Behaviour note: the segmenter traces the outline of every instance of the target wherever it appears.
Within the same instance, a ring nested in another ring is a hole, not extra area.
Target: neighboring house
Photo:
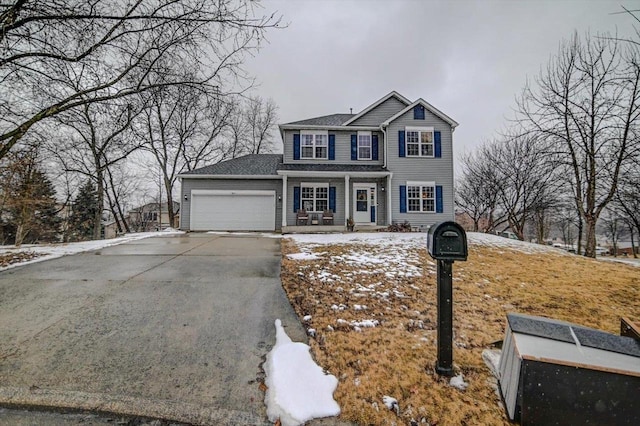
[[[166,203],[163,202],[160,206],[157,202],[148,203],[144,205],[131,210],[128,213],[129,226],[133,232],[144,232],[162,230],[170,227],[177,228],[179,224],[180,203],[173,201],[173,208],[176,215],[176,219],[174,224],[170,224]]]
[[[381,226],[408,221],[414,227],[425,229],[436,222],[454,219],[453,168],[452,135],[458,123],[422,99],[412,102],[396,92],[392,92],[356,114],[335,114],[279,125],[283,144],[283,154],[249,155],[180,174],[182,191],[181,204],[181,230],[279,230],[286,231],[299,230],[298,226],[320,222],[324,210],[334,211],[333,224],[328,230],[343,230],[350,217],[357,227]],[[309,218],[301,224],[296,214],[301,208],[307,211]]]
[[[455,222],[461,225],[463,229],[467,232],[474,232],[474,220],[469,213],[461,211],[455,212]],[[485,232],[489,225],[489,219],[487,215],[484,215],[479,218],[478,223],[478,228],[476,232]]]

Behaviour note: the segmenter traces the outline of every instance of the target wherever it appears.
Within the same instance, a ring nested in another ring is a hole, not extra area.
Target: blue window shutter
[[[420,105],[418,105],[414,107],[414,119],[417,120],[424,120],[425,118],[425,111],[424,106]]]
[[[400,129],[398,138],[399,142],[399,157],[405,157],[405,131],[401,130]]]
[[[406,189],[406,185],[401,185],[400,188],[400,213],[406,213],[407,211]]]
[[[439,131],[435,131],[434,134],[434,149],[435,157],[437,158],[441,158],[442,154],[441,145],[441,132]]]
[[[378,152],[378,135],[372,135],[372,160],[376,161],[379,159]]]
[[[442,186],[437,185],[439,186],[436,186],[436,213],[443,213],[443,190]]]
[[[357,134],[352,134],[351,137],[351,160],[357,160]]]
[[[298,213],[297,212],[300,208],[300,187],[298,186],[294,186],[293,191],[294,189],[293,204],[293,209],[294,213]]]
[[[375,206],[371,206],[371,216],[370,221],[373,223],[377,222],[376,221],[376,208]]]
[[[335,160],[335,134],[329,134],[329,141],[328,154],[329,160]]]
[[[336,187],[330,186],[329,189],[329,209],[336,213]]]
[[[299,160],[300,158],[300,134],[295,134],[293,135],[294,147],[294,160]]]

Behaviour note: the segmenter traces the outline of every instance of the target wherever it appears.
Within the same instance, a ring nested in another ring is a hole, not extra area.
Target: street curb
[[[9,408],[20,408],[41,409],[55,411],[67,410],[130,417],[139,417],[184,423],[196,425],[244,425],[267,426],[272,424],[265,419],[253,413],[224,409],[220,409],[175,401],[146,399],[136,397],[74,391],[63,391],[47,389],[33,389],[13,387],[0,387],[0,405]]]

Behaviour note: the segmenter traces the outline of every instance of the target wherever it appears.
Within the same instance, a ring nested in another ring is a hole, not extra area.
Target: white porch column
[[[345,175],[345,224],[346,226],[346,222],[350,216],[350,177],[347,173],[347,175]]]
[[[283,175],[282,178],[283,183],[282,194],[282,202],[281,206],[282,210],[282,227],[288,226],[287,225],[287,205],[288,207],[287,200],[287,175]]]
[[[387,225],[391,225],[392,223],[392,196],[391,179],[391,175],[388,175],[386,184],[387,190],[386,189],[387,195]]]

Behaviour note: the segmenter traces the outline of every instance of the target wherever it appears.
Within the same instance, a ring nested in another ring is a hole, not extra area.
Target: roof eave
[[[279,126],[280,130],[298,130],[362,130],[368,130],[373,131],[380,130],[380,126],[348,126],[342,125],[338,126],[316,125],[301,125],[283,124]]]
[[[267,175],[242,175],[220,174],[182,174],[177,176],[180,179],[236,179],[255,180],[281,180],[281,176],[277,174]]]
[[[345,176],[366,178],[373,177],[381,177],[392,176],[392,173],[388,171],[318,171],[296,170],[278,170],[278,174],[284,176],[307,177],[347,177]]]

